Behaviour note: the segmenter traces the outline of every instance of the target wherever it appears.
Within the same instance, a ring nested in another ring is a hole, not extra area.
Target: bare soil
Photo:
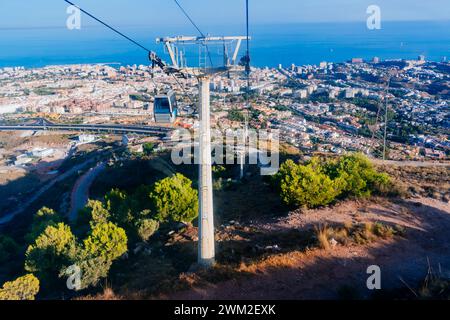
[[[275,222],[258,224],[253,227],[271,234],[288,230],[303,230],[316,223],[337,223],[371,221],[376,221],[404,226],[408,230],[405,237],[395,237],[389,240],[383,240],[367,245],[338,246],[327,251],[318,249],[275,254],[256,262],[242,265],[239,271],[248,273],[249,277],[236,278],[227,281],[195,287],[185,291],[158,296],[157,298],[170,299],[330,299],[340,298],[343,288],[351,288],[359,298],[369,298],[373,292],[368,290],[366,286],[367,275],[366,270],[369,265],[378,265],[382,270],[382,289],[392,289],[406,286],[405,283],[413,286],[426,275],[429,265],[440,269],[445,273],[450,271],[450,205],[434,199],[420,198],[421,199],[391,201],[380,199],[373,201],[347,201],[330,208],[304,211],[298,210]]]

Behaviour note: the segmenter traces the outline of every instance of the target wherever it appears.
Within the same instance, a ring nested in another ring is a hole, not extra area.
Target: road
[[[84,207],[88,201],[89,197],[89,191],[90,187],[97,176],[106,168],[106,163],[102,162],[95,167],[90,169],[90,170],[78,179],[73,188],[71,195],[71,208],[69,212],[68,218],[70,222],[74,222],[80,209]]]
[[[48,130],[65,131],[81,131],[102,132],[122,134],[132,133],[137,134],[148,134],[161,136],[165,136],[172,131],[172,129],[158,126],[136,126],[101,124],[59,124],[39,123],[41,124],[21,125],[0,125],[0,131],[44,131]]]
[[[83,169],[90,164],[95,163],[95,159],[89,159],[84,162],[73,167],[52,180],[40,189],[32,196],[26,201],[20,205],[20,208],[18,208],[14,211],[5,214],[0,217],[0,225],[6,224],[12,221],[16,216],[20,214],[24,211],[34,202],[38,199],[46,192],[50,189],[57,183],[62,181],[66,179],[72,175]]]

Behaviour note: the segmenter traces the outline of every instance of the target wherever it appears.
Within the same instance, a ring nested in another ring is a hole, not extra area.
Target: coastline
[[[92,66],[109,66],[118,69],[121,67],[130,67],[144,65],[142,66],[147,66],[151,65],[150,63],[146,64],[123,64],[120,62],[93,62],[89,63],[78,63],[56,64],[52,64],[36,67],[28,67],[21,65],[4,66],[0,66],[0,70],[14,69],[17,70],[36,70],[48,68],[75,67]],[[387,62],[401,62],[414,61],[417,59],[408,59],[404,58],[402,59],[388,59],[380,60],[379,64],[380,63]],[[336,64],[350,64],[353,62],[350,60],[357,57],[349,57],[349,59],[345,61],[336,62],[332,61],[324,61],[324,62]],[[450,60],[441,61],[433,60],[426,60],[426,63],[443,63],[450,64]],[[278,69],[274,66],[252,66],[252,68],[259,69],[263,69],[267,68],[272,69]],[[371,64],[377,64],[372,61],[368,61],[364,59],[362,63]],[[309,63],[304,65],[295,65],[301,67],[310,65]],[[282,66],[287,68],[290,66],[286,65]],[[319,64],[312,64],[312,66],[316,66]]]

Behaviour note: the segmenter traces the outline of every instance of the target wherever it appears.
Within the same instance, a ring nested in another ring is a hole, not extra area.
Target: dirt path
[[[450,272],[450,204],[426,198],[408,200],[393,202],[380,199],[370,202],[362,202],[350,201],[325,209],[292,212],[289,216],[272,223],[262,224],[258,227],[273,232],[290,229],[303,229],[314,223],[327,221],[328,223],[343,222],[379,221],[408,227],[406,238],[396,237],[390,240],[383,240],[367,246],[339,246],[328,251],[322,250],[313,250],[305,253],[295,252],[274,256],[263,262],[245,268],[250,271],[255,274],[247,278],[235,279],[221,283],[161,297],[171,299],[331,299],[339,297],[338,290],[344,286],[351,287],[361,297],[369,297],[372,292],[367,289],[366,284],[367,277],[366,270],[369,265],[378,265],[382,270],[382,288],[387,289],[405,287],[400,279],[413,286],[424,278],[428,269],[428,259],[435,270],[440,266],[444,273]]]

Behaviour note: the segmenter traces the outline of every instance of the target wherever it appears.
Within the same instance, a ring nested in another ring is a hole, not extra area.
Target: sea
[[[344,23],[312,23],[257,25],[251,25],[250,53],[252,66],[271,67],[296,65],[317,64],[323,61],[332,62],[340,62],[347,61],[354,57],[369,59],[376,57],[383,59],[414,59],[423,54],[427,60],[437,61],[450,60],[450,21],[383,22],[380,30],[368,30],[365,21]],[[0,28],[0,67],[22,66],[28,68],[40,67],[51,65],[105,63],[113,65],[149,64],[146,52],[133,44],[100,25],[95,25],[83,27],[79,30],[71,30],[59,27],[31,28]],[[157,37],[181,35],[197,35],[191,27],[181,27],[119,26],[118,29],[151,50],[156,51],[163,59],[168,60],[168,55],[163,46],[155,41]],[[213,65],[220,65],[223,60],[223,42],[203,48],[187,45],[183,47],[188,65],[196,66],[202,62],[199,58],[205,59],[207,52]],[[226,27],[214,26],[202,30],[210,35],[245,35],[243,26],[231,25]],[[246,46],[243,42],[240,55],[245,54]],[[227,45],[227,52],[231,53],[231,45]]]

